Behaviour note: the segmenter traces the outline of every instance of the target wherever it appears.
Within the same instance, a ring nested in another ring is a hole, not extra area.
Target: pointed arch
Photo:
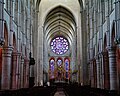
[[[107,47],[107,37],[105,33],[104,39],[104,43],[103,47],[104,45],[103,51],[104,49],[103,56],[103,63],[104,77],[104,88],[109,89],[110,85],[109,74],[109,59]]]
[[[105,33],[104,39],[104,43],[103,47],[104,51],[106,51],[107,43],[107,38]]]
[[[78,0],[78,3],[79,1],[81,12],[83,9],[84,5],[83,0]]]
[[[36,3],[36,10],[39,11],[39,7],[41,0],[37,0]]]
[[[13,51],[16,52],[17,52],[17,47],[15,34],[14,32],[13,37],[13,47],[14,47]]]
[[[49,79],[55,79],[55,58],[53,57],[51,57],[49,61]]]
[[[4,36],[5,42],[3,46],[3,47],[7,47],[8,45],[8,30],[7,25],[8,24],[4,23]]]
[[[77,19],[74,13],[75,12],[71,12],[73,11],[68,7],[61,4],[62,5],[59,4],[54,6],[53,5],[50,9],[49,7],[49,10],[47,10],[44,16],[42,17],[44,17],[43,20],[44,24],[42,25],[45,25],[46,20],[48,17],[47,18],[48,14],[52,13],[50,12],[54,13],[52,11],[56,10],[54,9],[62,8],[66,10],[67,11],[69,11],[66,13],[70,13],[73,20],[76,25],[76,23]]]
[[[70,79],[70,61],[69,57],[65,57],[67,58],[64,58],[64,65],[65,73],[65,77],[66,79]]]
[[[114,41],[115,39],[115,25],[114,21],[112,25],[112,28],[111,32],[112,30],[111,35],[111,42],[112,46],[116,47],[114,46],[116,46]]]

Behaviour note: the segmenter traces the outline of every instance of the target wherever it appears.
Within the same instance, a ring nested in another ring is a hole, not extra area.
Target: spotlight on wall
[[[0,38],[0,46],[3,46],[5,42],[4,38]]]

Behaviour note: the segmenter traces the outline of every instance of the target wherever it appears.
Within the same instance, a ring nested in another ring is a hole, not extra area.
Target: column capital
[[[12,55],[16,56],[20,56],[22,54],[19,52],[13,52]]]
[[[99,52],[98,54],[100,58],[106,54],[106,52],[104,51]]]
[[[106,48],[108,51],[112,51],[116,49],[116,46],[108,46]]]
[[[9,57],[10,55],[10,58],[13,50],[13,47],[11,46],[7,47],[4,47],[2,52],[3,56],[8,56]]]
[[[95,58],[97,61],[99,58],[99,54],[97,54]]]

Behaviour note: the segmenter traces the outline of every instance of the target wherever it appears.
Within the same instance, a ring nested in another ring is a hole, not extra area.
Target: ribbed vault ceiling
[[[74,17],[71,13],[71,12],[64,8],[60,6],[56,7],[58,8],[55,8],[49,12],[47,16],[46,15],[46,19],[44,25],[45,38],[47,39],[48,44],[50,43],[51,39],[52,39],[57,36],[63,36],[67,38],[69,42],[69,44],[71,44],[75,33],[76,27],[76,25]]]

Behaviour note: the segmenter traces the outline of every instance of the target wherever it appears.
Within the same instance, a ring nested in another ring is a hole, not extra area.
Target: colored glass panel
[[[64,54],[68,51],[69,47],[68,41],[64,38],[62,37],[57,37],[53,39],[50,45],[51,47],[52,52],[56,53],[56,54],[60,55]]]

